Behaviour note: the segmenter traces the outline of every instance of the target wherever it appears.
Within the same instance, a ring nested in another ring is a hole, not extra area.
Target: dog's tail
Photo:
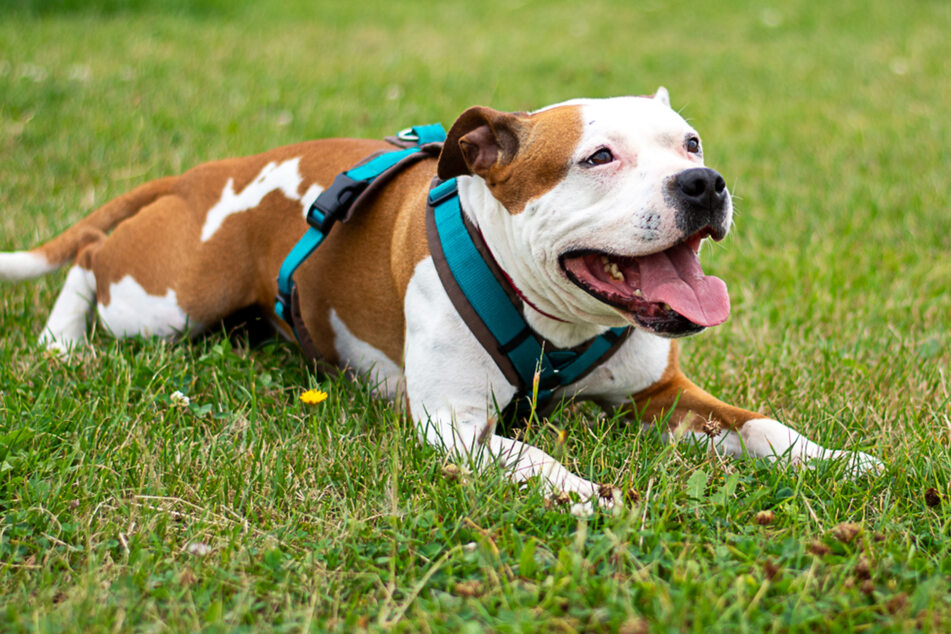
[[[151,181],[110,201],[47,242],[28,251],[0,252],[0,281],[15,281],[35,278],[51,272],[66,264],[73,262],[83,247],[99,240],[121,222],[134,215],[141,209],[161,197],[171,193],[178,178],[174,176]]]

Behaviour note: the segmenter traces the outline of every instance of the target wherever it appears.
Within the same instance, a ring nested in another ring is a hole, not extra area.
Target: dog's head
[[[723,239],[731,225],[732,202],[722,176],[705,166],[699,134],[670,107],[667,92],[662,87],[654,96],[570,101],[529,114],[499,112],[481,106],[468,109],[452,126],[439,161],[440,178],[460,177],[460,189],[467,201],[466,207],[501,265],[524,294],[541,309],[567,321],[619,325],[628,322],[655,333],[670,336],[684,336],[725,321],[730,309],[725,283],[702,272],[697,255],[703,238]]]

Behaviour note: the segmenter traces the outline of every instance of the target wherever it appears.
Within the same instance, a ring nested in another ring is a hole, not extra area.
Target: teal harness
[[[437,156],[446,135],[442,125],[438,123],[426,126],[418,126],[400,132],[396,140],[411,146],[400,151],[386,152],[370,157],[355,167],[337,175],[330,187],[320,193],[309,209],[306,218],[309,228],[285,259],[279,271],[275,313],[292,328],[298,341],[302,343],[301,323],[295,314],[297,303],[295,297],[297,291],[293,276],[300,266],[324,240],[332,227],[338,221],[345,222],[349,217],[359,198],[366,195],[374,183],[381,184],[399,170],[414,162],[424,158]]]
[[[630,334],[631,327],[613,328],[573,348],[559,349],[539,336],[526,322],[522,313],[522,302],[487,248],[479,232],[462,211],[455,178],[442,182],[436,181],[429,194],[426,222],[429,246],[441,281],[455,308],[506,377],[518,389],[513,404],[517,415],[527,415],[532,408],[545,409],[552,404],[559,390],[581,379],[612,355]],[[337,176],[331,186],[319,195],[308,211],[307,218],[310,227],[284,261],[278,277],[278,294],[274,312],[290,325],[306,353],[316,358],[316,350],[300,318],[294,273],[306,258],[320,245],[335,222],[346,221],[359,198],[412,162],[437,155],[446,134],[440,124],[409,129],[396,138],[414,144],[409,148],[380,154]]]

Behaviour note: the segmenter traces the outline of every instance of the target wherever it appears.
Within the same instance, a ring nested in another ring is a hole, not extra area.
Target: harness
[[[546,410],[554,401],[561,389],[581,379],[614,354],[630,334],[631,327],[613,328],[573,348],[560,349],[538,335],[527,323],[522,314],[523,302],[494,259],[479,231],[462,211],[456,182],[455,178],[442,182],[435,178],[429,194],[426,215],[427,239],[438,275],[456,310],[508,380],[516,386],[517,394],[510,407],[517,416],[527,416],[533,409]],[[409,148],[373,155],[354,168],[337,175],[331,186],[317,197],[307,213],[308,230],[289,254],[280,269],[275,313],[290,325],[305,352],[312,360],[319,357],[301,318],[294,273],[307,257],[320,245],[335,222],[346,222],[364,201],[403,168],[421,159],[438,156],[446,134],[440,124],[410,128],[387,140]]]

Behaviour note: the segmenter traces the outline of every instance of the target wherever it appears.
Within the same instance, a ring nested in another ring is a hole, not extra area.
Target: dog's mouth
[[[643,256],[632,257],[591,250],[572,251],[561,256],[561,266],[570,280],[593,297],[614,308],[629,321],[655,333],[675,337],[689,335],[722,323],[729,317],[730,304],[726,286],[721,279],[703,274],[698,255],[700,242],[711,233],[705,228],[666,250]]]

